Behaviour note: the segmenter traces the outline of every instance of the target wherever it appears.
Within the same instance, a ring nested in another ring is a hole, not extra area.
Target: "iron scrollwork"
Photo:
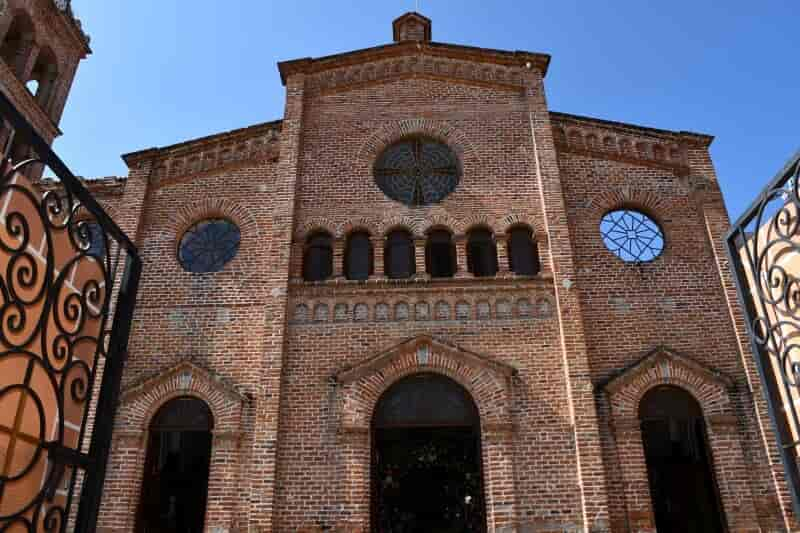
[[[101,485],[107,453],[114,396],[113,384],[118,383],[129,329],[117,319],[130,319],[140,264],[135,248],[1,93],[2,126],[14,130],[40,157],[13,164],[8,160],[0,160],[0,531],[53,532],[94,530],[95,509],[81,509],[76,515],[73,501],[98,505],[100,496],[89,489]],[[37,181],[28,177],[37,175],[42,165],[52,169],[60,179]],[[89,427],[90,414],[96,414],[97,425]]]
[[[782,457],[796,510],[800,509],[800,471],[797,460],[800,449],[800,421],[797,410],[800,398],[800,154],[798,154],[782,170],[741,218],[734,224],[727,237],[728,255],[735,274],[740,301],[745,311],[750,342],[761,376],[774,426],[779,437]]]

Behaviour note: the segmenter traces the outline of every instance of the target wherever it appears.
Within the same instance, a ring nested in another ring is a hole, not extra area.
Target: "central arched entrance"
[[[483,486],[479,416],[477,408],[468,392],[455,381],[437,374],[421,373],[402,379],[389,388],[378,401],[372,420],[372,502],[371,525],[373,533],[407,533],[482,532],[486,531],[485,504]]]

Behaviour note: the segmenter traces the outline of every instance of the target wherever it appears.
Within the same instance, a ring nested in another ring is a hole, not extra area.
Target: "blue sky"
[[[717,136],[711,151],[731,216],[738,216],[779,168],[800,146],[800,38],[796,27],[800,12],[799,0],[699,0],[590,2],[585,0],[534,1],[488,0],[420,0],[420,11],[433,20],[433,40],[501,49],[537,51],[553,55],[546,83],[551,110],[669,129],[697,131]],[[284,96],[276,66],[276,61],[341,52],[391,42],[391,20],[414,7],[414,0],[373,1],[169,0],[73,0],[73,5],[92,39],[93,54],[81,64],[61,125],[65,135],[55,142],[56,150],[76,174],[93,177],[127,173],[119,154],[154,146],[159,146],[282,117]]]

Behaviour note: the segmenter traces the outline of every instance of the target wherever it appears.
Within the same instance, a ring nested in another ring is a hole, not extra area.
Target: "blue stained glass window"
[[[197,273],[220,271],[237,254],[240,243],[240,229],[230,221],[222,219],[208,219],[195,224],[185,233],[180,242],[179,251],[179,260],[185,270]]]
[[[433,139],[425,137],[412,137],[400,141],[386,148],[377,159],[374,168],[375,183],[391,199],[409,206],[422,206],[439,203],[455,189],[459,183],[461,172],[459,161],[454,152],[446,145]]]

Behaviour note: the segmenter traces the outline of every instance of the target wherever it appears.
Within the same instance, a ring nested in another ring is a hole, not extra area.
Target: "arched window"
[[[43,48],[38,54],[36,63],[31,73],[29,82],[36,81],[36,91],[32,93],[41,107],[47,111],[53,91],[55,88],[58,76],[58,63],[55,55],[50,48]],[[30,86],[28,90],[32,90]]]
[[[414,243],[411,234],[404,230],[394,230],[387,236],[384,254],[384,259],[386,274],[389,278],[399,279],[412,277],[416,272]]]
[[[696,400],[688,392],[678,387],[666,385],[653,388],[644,395],[639,406],[639,413],[651,495],[658,532],[719,533],[723,531],[722,517],[719,495],[714,479],[702,410]]]
[[[526,227],[515,227],[510,230],[508,237],[508,256],[510,264],[510,268],[515,274],[531,276],[538,274],[540,270],[540,261],[537,247],[532,238],[532,233],[530,229]]]
[[[431,231],[428,235],[426,246],[426,270],[429,275],[434,278],[453,277],[456,270],[456,250],[450,233],[445,230],[441,229]]]
[[[22,70],[25,66],[26,56],[29,53],[31,45],[35,39],[33,23],[26,13],[22,12],[16,14],[13,20],[0,49],[0,56],[19,78],[22,74]]]
[[[106,235],[99,223],[93,221],[89,222],[84,222],[88,236],[89,247],[86,252],[87,255],[94,257],[99,260],[102,260],[106,254]]]
[[[498,266],[496,244],[492,233],[486,229],[476,229],[469,232],[468,236],[467,251],[469,271],[477,277],[493,276],[497,274]]]
[[[373,250],[369,234],[363,231],[358,231],[350,234],[347,239],[344,260],[345,277],[350,280],[366,280],[373,273]]]
[[[307,240],[304,261],[303,276],[306,281],[321,281],[329,278],[332,274],[333,260],[332,237],[327,232],[319,232],[311,235]]]
[[[138,533],[155,531],[173,533],[189,531],[203,531],[205,514],[212,440],[213,418],[206,403],[194,397],[181,397],[168,401],[154,416],[149,429],[149,436],[136,529]]]

